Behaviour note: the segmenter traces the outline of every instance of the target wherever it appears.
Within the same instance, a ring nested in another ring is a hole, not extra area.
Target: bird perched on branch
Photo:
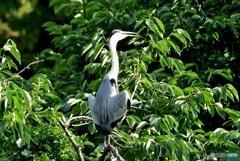
[[[119,62],[117,53],[116,48],[118,41],[119,41],[129,36],[134,36],[137,34],[133,32],[131,32],[123,31],[115,29],[112,33],[109,44],[112,60],[112,64],[111,69],[103,79],[99,88],[96,94],[96,98],[95,98],[90,94],[88,97],[88,101],[90,108],[91,115],[97,129],[102,135],[107,136],[111,134],[113,130],[113,129],[116,125],[118,121],[119,122],[130,107],[131,101],[130,103],[130,98],[128,92],[125,90],[121,91],[123,92],[118,93],[117,85],[119,69]]]

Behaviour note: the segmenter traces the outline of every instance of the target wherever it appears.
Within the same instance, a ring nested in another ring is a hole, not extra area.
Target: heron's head
[[[111,38],[109,39],[114,39],[115,41],[119,41],[129,36],[134,36],[137,34],[133,32],[124,31],[117,29],[113,30],[113,31],[111,35]]]

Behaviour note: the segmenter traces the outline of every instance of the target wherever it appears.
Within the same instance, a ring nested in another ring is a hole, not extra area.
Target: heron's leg
[[[109,145],[110,147],[110,135],[105,135],[104,138],[104,148],[108,147]],[[109,152],[110,156],[112,156],[112,152],[111,151]]]
[[[107,135],[102,136],[104,137],[104,147],[107,147]]]
[[[104,138],[104,147],[106,147],[110,145],[110,135],[105,135]]]
[[[110,134],[105,136],[106,138],[106,146],[110,146]],[[112,152],[110,151],[109,153],[111,157],[113,156]]]
[[[110,135],[105,136],[107,137],[107,146],[111,145],[110,144]]]

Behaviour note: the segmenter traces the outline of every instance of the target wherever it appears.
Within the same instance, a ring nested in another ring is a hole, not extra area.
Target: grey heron
[[[122,31],[117,29],[113,30],[112,35],[109,42],[109,46],[111,54],[112,60],[112,65],[110,70],[103,79],[98,90],[96,94],[96,98],[95,98],[90,94],[89,93],[88,100],[91,115],[96,128],[102,135],[107,136],[111,134],[114,127],[116,126],[117,122],[119,122],[130,107],[131,101],[130,103],[130,98],[128,92],[125,90],[121,91],[123,92],[118,93],[118,87],[117,85],[119,69],[119,61],[116,48],[118,41],[119,41],[129,36],[134,36],[137,34],[133,32]]]

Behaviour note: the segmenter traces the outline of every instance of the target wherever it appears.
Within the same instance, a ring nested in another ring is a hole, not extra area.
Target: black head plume
[[[111,34],[110,37],[111,37],[115,34],[120,32],[122,31],[118,29],[114,29]]]

